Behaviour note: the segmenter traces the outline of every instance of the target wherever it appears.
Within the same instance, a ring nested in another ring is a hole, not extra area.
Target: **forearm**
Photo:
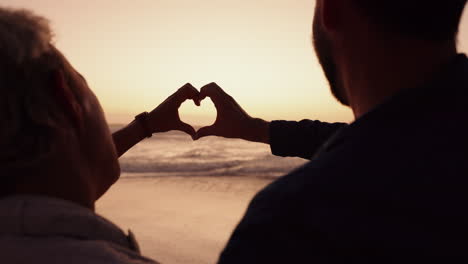
[[[137,122],[134,121],[128,125],[120,130],[114,133],[113,136],[114,143],[119,157],[120,157],[124,154],[130,149],[137,144],[146,138],[145,132],[142,126]]]

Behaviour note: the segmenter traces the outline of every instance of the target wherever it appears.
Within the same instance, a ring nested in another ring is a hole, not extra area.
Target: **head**
[[[402,0],[352,0],[348,1],[334,0],[317,0],[315,16],[313,26],[313,37],[315,49],[335,97],[343,104],[349,106],[350,99],[345,88],[344,81],[340,73],[345,66],[336,55],[349,47],[349,52],[360,55],[372,53],[366,43],[377,43],[382,46],[382,51],[391,53],[396,47],[395,43],[404,43],[400,46],[411,47],[410,43],[418,43],[413,47],[435,46],[445,47],[449,44],[455,45],[458,29],[466,0],[452,0],[448,1],[436,0],[416,0],[412,1]],[[351,67],[357,66],[351,64],[345,67]]]
[[[52,43],[52,33],[47,20],[24,10],[13,10],[0,7],[0,165],[2,169],[0,176],[0,196],[16,194],[29,194],[50,195],[76,201],[90,207],[118,179],[120,172],[115,147],[101,107],[96,97],[87,85],[86,81],[71,65]]]

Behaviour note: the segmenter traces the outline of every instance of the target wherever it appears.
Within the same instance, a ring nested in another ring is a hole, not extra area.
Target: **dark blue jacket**
[[[269,263],[468,263],[468,59],[461,54],[438,76],[430,83],[421,87],[404,91],[350,125],[304,121],[300,123],[276,122],[271,125],[272,150],[276,155],[309,157],[315,156],[310,163],[273,183],[256,195],[221,256],[219,263],[224,264]],[[318,144],[325,138],[330,138],[325,145]]]

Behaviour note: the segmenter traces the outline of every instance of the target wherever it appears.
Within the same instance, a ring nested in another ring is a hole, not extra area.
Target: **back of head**
[[[363,14],[370,18],[381,30],[400,36],[425,40],[430,41],[451,41],[455,39],[457,34],[461,16],[467,0],[367,0],[354,0],[358,7],[362,10]]]
[[[62,69],[64,63],[52,44],[52,34],[47,20],[24,10],[13,10],[0,7],[0,165],[3,169],[0,173],[1,182],[0,187],[0,195],[3,188],[8,188],[7,182],[16,181],[22,174],[26,174],[28,170],[33,170],[53,151],[56,138],[57,127],[63,126],[65,119],[59,108],[53,101],[52,79],[52,73],[58,69]]]

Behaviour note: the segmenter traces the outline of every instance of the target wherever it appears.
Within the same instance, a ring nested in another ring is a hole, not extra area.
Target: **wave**
[[[194,160],[193,161],[187,160],[187,154],[183,158],[168,160],[137,160],[129,159],[121,161],[121,169],[124,174],[130,174],[134,175],[139,173],[146,174],[151,173],[159,175],[163,174],[178,175],[184,176],[188,175],[195,176],[250,176],[279,177],[304,164],[305,161],[298,159],[288,159],[266,156],[262,158],[249,160],[226,160],[210,161],[206,158],[204,161]],[[198,153],[197,157],[202,157]]]
[[[268,145],[248,142],[241,140],[210,137],[195,142],[189,137],[183,133],[177,132],[169,132],[146,140],[137,145],[120,159],[121,168],[123,177],[176,176],[240,176],[263,177],[279,177],[304,164],[305,160],[297,158],[282,158],[273,156]]]

